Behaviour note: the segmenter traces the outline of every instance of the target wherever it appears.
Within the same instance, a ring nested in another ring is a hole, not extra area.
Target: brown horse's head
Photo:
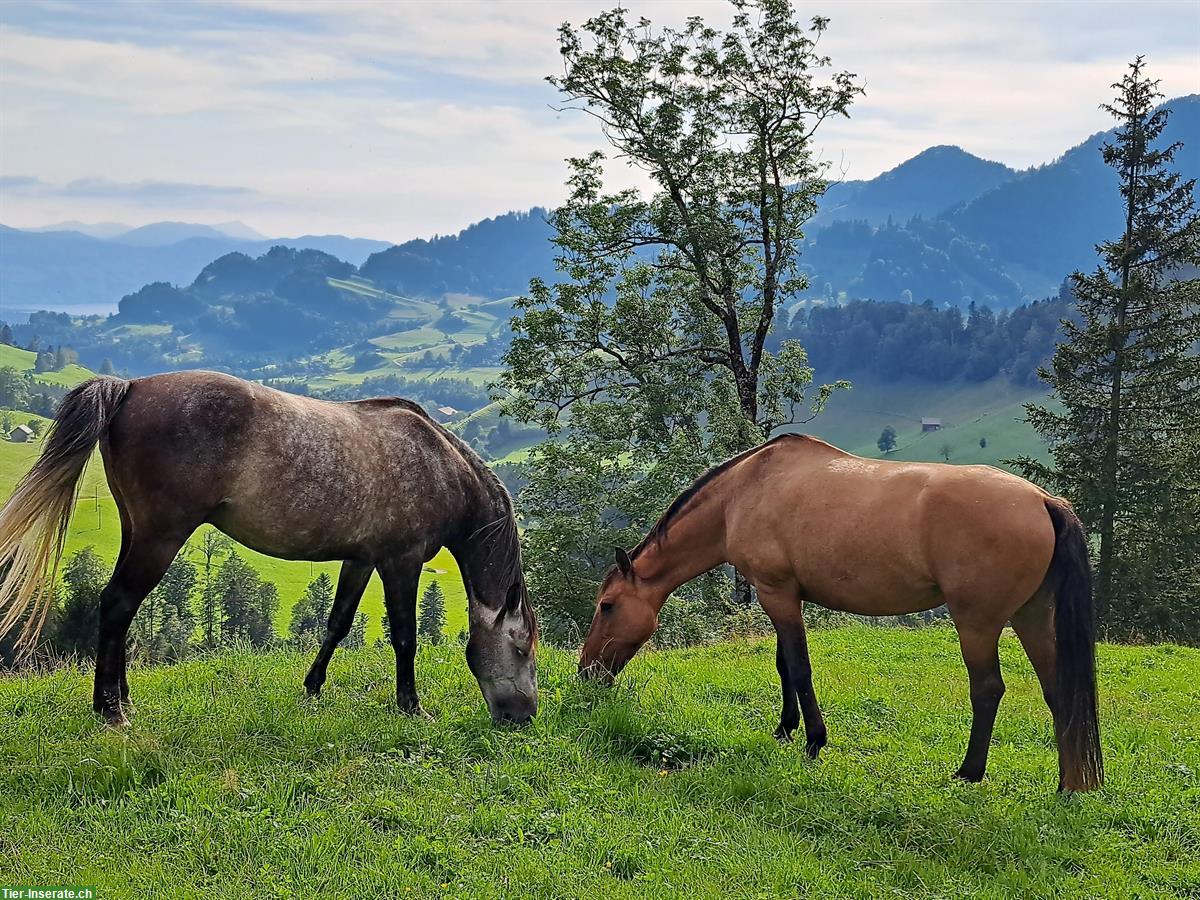
[[[624,550],[616,549],[616,566],[607,573],[601,586],[591,627],[581,653],[579,672],[585,677],[611,682],[657,628],[659,606],[634,571],[632,561]]]
[[[538,690],[536,667],[537,624],[528,601],[523,578],[519,577],[509,589],[503,606],[493,615],[488,609],[472,620],[466,654],[468,665],[478,682],[494,722],[498,724],[526,724],[537,712]]]

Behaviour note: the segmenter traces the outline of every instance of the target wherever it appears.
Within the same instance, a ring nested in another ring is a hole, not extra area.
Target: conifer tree
[[[437,581],[431,581],[422,594],[419,607],[417,633],[427,638],[433,644],[440,644],[444,638],[445,618],[445,596]]]
[[[328,574],[322,573],[307,586],[304,596],[293,606],[289,627],[291,637],[298,639],[306,636],[314,640],[320,640],[325,632],[334,600],[334,583]]]
[[[1103,107],[1119,121],[1114,138],[1102,148],[1104,161],[1118,172],[1124,213],[1122,234],[1097,246],[1101,264],[1091,273],[1076,272],[1070,280],[1080,320],[1062,322],[1065,339],[1040,375],[1051,386],[1062,407],[1026,406],[1029,420],[1050,445],[1052,467],[1026,457],[1016,461],[1024,473],[1070,498],[1095,539],[1097,607],[1102,627],[1113,636],[1200,638],[1200,609],[1195,602],[1200,583],[1200,446],[1200,362],[1195,349],[1200,333],[1200,281],[1187,273],[1200,259],[1200,223],[1195,210],[1195,179],[1186,180],[1169,168],[1180,144],[1161,145],[1169,110],[1159,106],[1158,81],[1147,78],[1139,56],[1115,87],[1117,99]]]

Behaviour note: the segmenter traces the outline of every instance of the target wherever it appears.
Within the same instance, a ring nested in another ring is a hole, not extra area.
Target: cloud
[[[150,206],[184,203],[199,203],[223,200],[227,198],[247,196],[257,193],[254,189],[240,186],[145,180],[134,182],[122,182],[103,177],[86,177],[71,181],[61,189],[64,195],[92,198],[114,198]]]
[[[32,223],[84,217],[137,219],[148,208],[177,219],[239,218],[272,233],[341,232],[393,239],[451,231],[505,209],[552,203],[563,195],[564,158],[604,145],[597,127],[585,116],[550,109],[557,97],[541,78],[560,69],[556,30],[561,21],[581,22],[617,0],[402,2],[339,0],[233,0],[203,4],[144,4],[137,11],[94,3],[0,4],[0,89],[5,127],[0,132],[4,171],[37,173],[0,180],[6,217]],[[950,143],[1017,167],[1045,162],[1111,122],[1099,108],[1133,52],[1144,52],[1168,96],[1194,90],[1200,25],[1192,3],[890,2],[825,3],[834,23],[821,42],[836,66],[860,73],[868,89],[848,120],[827,123],[818,136],[819,150],[847,178],[868,178],[935,144]],[[632,15],[676,26],[693,13],[722,26],[732,10],[725,0],[626,0]],[[640,180],[617,165],[619,177]]]
[[[13,190],[22,190],[37,189],[46,186],[45,182],[34,176],[0,176],[0,191]]]

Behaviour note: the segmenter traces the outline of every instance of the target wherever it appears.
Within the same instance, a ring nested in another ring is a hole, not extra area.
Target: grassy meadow
[[[1109,783],[1096,794],[1058,797],[1050,719],[1025,656],[1011,636],[1001,646],[1008,691],[1000,710],[987,780],[976,786],[953,781],[970,726],[966,682],[953,630],[847,628],[814,631],[811,639],[816,685],[830,729],[830,744],[817,762],[769,737],[779,714],[773,643],[755,640],[640,655],[612,690],[578,681],[574,654],[542,648],[540,715],[526,730],[493,729],[457,644],[421,647],[417,683],[433,720],[408,719],[394,709],[390,648],[337,653],[324,697],[311,703],[300,696],[307,654],[235,652],[131,673],[135,722],[128,730],[105,730],[90,713],[88,672],[75,670],[0,679],[0,753],[0,884],[94,884],[100,897],[186,897],[252,883],[267,896],[505,897],[1182,897],[1200,894],[1200,650],[1171,647],[1100,647],[1101,715]]]

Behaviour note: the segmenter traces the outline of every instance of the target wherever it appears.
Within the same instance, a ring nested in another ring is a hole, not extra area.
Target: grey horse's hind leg
[[[334,600],[322,645],[304,681],[305,689],[310,696],[318,696],[327,676],[327,667],[338,644],[349,634],[356,613],[367,584],[373,571],[373,565],[348,560],[343,562],[338,581]]]
[[[407,713],[417,715],[423,714],[415,687],[416,619],[417,592],[421,566],[421,562],[401,559],[391,561],[379,567],[384,589],[385,603],[390,625],[390,635],[396,658],[396,677],[397,703],[401,710]]]
[[[145,540],[130,539],[128,546],[100,598],[99,630],[94,685],[93,709],[111,725],[122,725],[128,722],[121,702],[128,699],[125,648],[129,627],[140,604],[160,580],[186,540],[186,531],[183,537],[156,536]]]

